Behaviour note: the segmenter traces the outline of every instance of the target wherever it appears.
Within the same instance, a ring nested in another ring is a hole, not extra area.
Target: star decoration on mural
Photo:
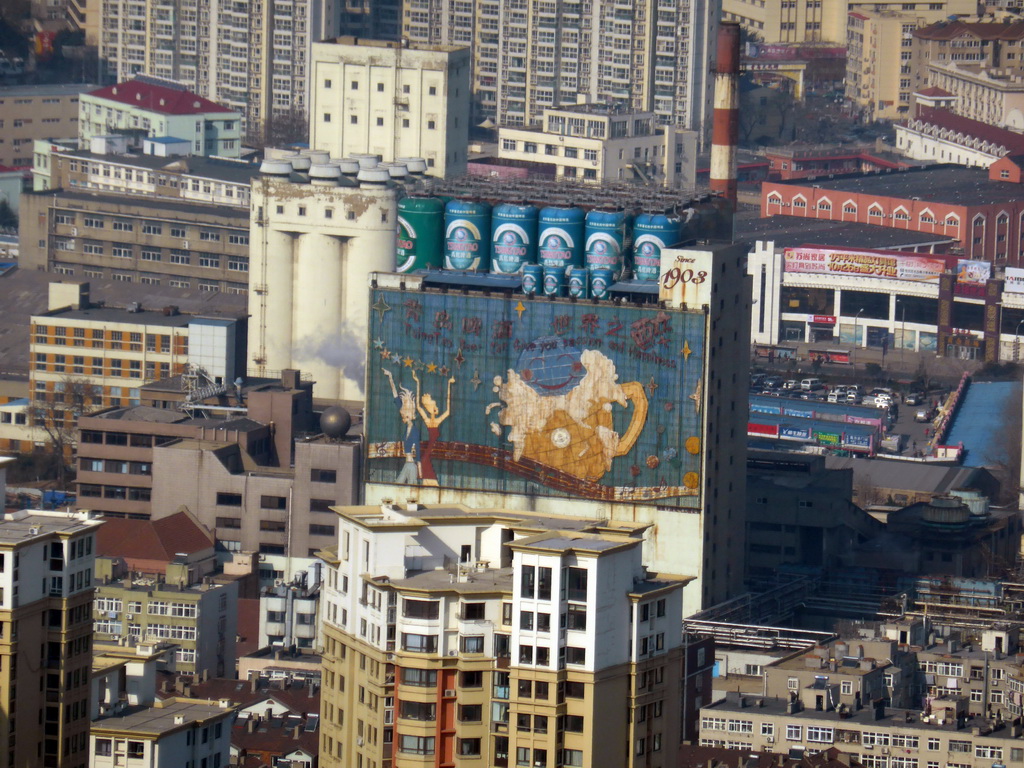
[[[380,351],[381,358],[386,360],[391,358],[391,351],[385,348],[381,350]]]
[[[689,397],[689,399],[693,400],[696,413],[699,415],[701,409],[702,391],[702,380],[699,379],[696,384],[694,391]]]
[[[450,375],[450,371],[447,366],[442,366],[438,372],[440,376],[446,378]]]
[[[461,367],[461,365],[465,362],[465,358],[461,347],[457,352],[453,359],[456,364]]]
[[[473,386],[474,391],[476,391],[480,385],[481,385],[482,381],[479,376],[479,371],[474,369],[474,374],[470,382]]]
[[[404,367],[414,368],[413,367],[413,360],[411,357],[407,357],[402,360]]]
[[[649,381],[645,387],[648,391],[649,396],[653,396],[655,391],[659,386],[655,380],[655,379],[652,375]]]
[[[434,363],[430,363],[426,365],[426,367],[427,372],[434,373],[437,371],[438,366]]]
[[[384,343],[382,339],[374,339],[373,342],[373,347],[378,350],[383,349]]]
[[[522,302],[523,301],[518,301],[515,310],[518,314],[518,318],[521,320],[522,315],[526,310],[526,308]]]
[[[371,308],[379,314],[380,321],[382,321],[386,312],[391,310],[391,307],[385,301],[383,294],[379,294],[376,301]]]
[[[687,340],[684,340],[684,345],[680,352],[683,356],[684,360],[688,360],[688,358],[693,351],[689,346]]]

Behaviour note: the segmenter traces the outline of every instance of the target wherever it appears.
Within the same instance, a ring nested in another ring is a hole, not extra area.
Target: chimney
[[[293,739],[299,739],[302,731],[302,725],[296,725],[293,729]]]
[[[734,22],[721,22],[717,42],[717,57],[715,73],[714,100],[710,178],[710,188],[731,204],[733,214],[737,204],[737,151],[739,119],[738,115],[739,97],[738,91],[740,64],[740,26]]]
[[[258,723],[258,719],[254,716],[250,716],[247,721],[246,725],[246,729],[249,734],[254,733],[256,729]]]
[[[258,689],[258,675],[252,674],[250,679],[251,681],[251,686],[250,688],[251,692],[256,692]]]

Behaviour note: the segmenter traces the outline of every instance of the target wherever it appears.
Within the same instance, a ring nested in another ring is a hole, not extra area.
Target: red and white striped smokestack
[[[716,70],[714,90],[714,105],[710,170],[710,190],[719,194],[730,202],[735,210],[737,202],[737,154],[739,115],[740,27],[736,22],[721,22],[718,33]]]

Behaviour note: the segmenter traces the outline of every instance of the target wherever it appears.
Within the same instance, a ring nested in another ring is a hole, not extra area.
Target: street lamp
[[[1014,345],[1015,343],[1014,354],[1014,361],[1015,363],[1019,362],[1020,338],[1019,334],[1020,334],[1021,325],[1024,325],[1024,317],[1019,322],[1015,330],[1015,338]]]
[[[853,365],[856,366],[856,350],[859,344],[859,318],[864,310],[863,306],[857,312],[855,316],[855,333],[853,353]]]

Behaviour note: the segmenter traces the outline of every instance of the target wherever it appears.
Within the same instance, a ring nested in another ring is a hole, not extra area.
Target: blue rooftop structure
[[[965,451],[964,465],[970,467],[990,466],[1008,461],[1007,442],[1000,437],[1007,424],[1006,420],[1014,400],[1020,401],[1021,395],[1021,381],[1005,382],[971,382],[964,399],[954,419],[953,425],[945,441],[947,445],[963,444]],[[1011,425],[1015,430],[1020,425]]]

